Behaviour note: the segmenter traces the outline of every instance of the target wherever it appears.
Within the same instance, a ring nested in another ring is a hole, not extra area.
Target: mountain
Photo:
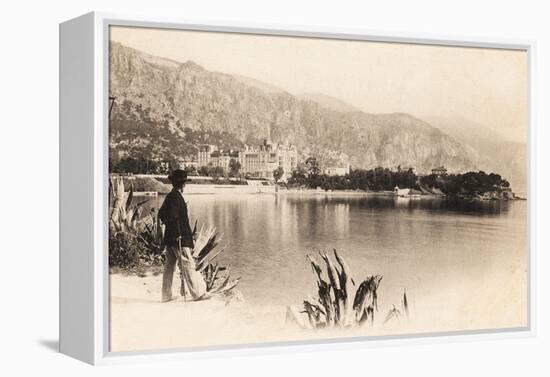
[[[110,143],[113,154],[150,158],[155,157],[190,156],[196,153],[197,144],[210,143],[229,148],[238,148],[245,144],[256,145],[269,138],[274,142],[289,142],[296,145],[301,158],[316,156],[324,166],[338,163],[347,158],[354,168],[393,167],[400,165],[413,165],[420,172],[427,172],[433,167],[443,165],[453,172],[475,169],[480,156],[474,148],[464,144],[424,121],[405,113],[383,114],[369,114],[358,111],[347,111],[335,105],[341,101],[310,95],[305,99],[256,80],[207,70],[191,61],[180,63],[147,54],[116,43],[110,43],[110,94],[116,98],[110,125]]]
[[[307,101],[316,102],[321,106],[325,108],[340,112],[360,112],[360,110],[352,105],[342,101],[336,98],[322,94],[314,93],[306,93],[297,95],[297,98]]]
[[[525,194],[527,185],[527,145],[522,142],[511,141],[501,134],[478,123],[459,117],[428,117],[424,119],[465,145],[475,150],[480,157],[478,161],[478,166],[481,170],[497,172],[508,179],[517,192]]]

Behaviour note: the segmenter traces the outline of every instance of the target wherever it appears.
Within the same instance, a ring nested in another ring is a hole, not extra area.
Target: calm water
[[[452,302],[457,287],[476,287],[490,292],[517,270],[525,271],[527,260],[527,202],[463,202],[440,199],[399,199],[388,197],[363,197],[328,194],[312,195],[295,194],[273,195],[184,195],[189,207],[191,221],[215,226],[224,236],[224,242],[230,243],[228,249],[219,257],[219,261],[230,266],[233,275],[242,277],[240,288],[247,302],[263,305],[279,305],[300,304],[301,300],[314,292],[314,279],[305,255],[335,248],[342,252],[351,268],[356,282],[368,274],[380,274],[384,276],[380,289],[381,303],[399,303],[404,288],[413,300],[432,295],[446,297]]]

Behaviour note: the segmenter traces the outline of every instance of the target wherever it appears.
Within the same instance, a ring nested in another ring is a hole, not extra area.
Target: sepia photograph
[[[170,29],[143,27],[109,26],[109,96],[108,119],[109,155],[109,348],[111,352],[142,351],[359,339],[374,337],[499,331],[528,328],[529,289],[528,200],[529,57],[526,50]]]

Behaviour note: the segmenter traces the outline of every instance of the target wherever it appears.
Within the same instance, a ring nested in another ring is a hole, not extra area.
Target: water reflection
[[[230,265],[236,276],[242,276],[240,288],[248,301],[263,304],[286,304],[299,301],[314,288],[310,270],[305,257],[308,253],[335,248],[343,251],[356,274],[379,273],[384,275],[384,289],[408,287],[427,291],[432,284],[441,285],[451,279],[481,278],[489,270],[498,265],[510,266],[524,260],[526,253],[526,202],[501,202],[495,201],[477,202],[443,199],[406,199],[376,196],[312,195],[289,194],[279,195],[184,195],[189,205],[191,221],[214,226],[223,233],[225,241],[231,244],[220,257],[222,263]],[[159,206],[152,199],[146,206]]]

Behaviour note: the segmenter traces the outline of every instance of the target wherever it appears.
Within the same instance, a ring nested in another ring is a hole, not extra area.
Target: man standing
[[[186,182],[188,181],[186,171],[177,169],[168,177],[173,187],[172,191],[167,195],[158,213],[159,217],[165,226],[164,239],[164,243],[166,247],[166,256],[163,276],[162,289],[162,302],[167,302],[173,300],[172,293],[172,288],[173,276],[176,263],[181,257],[181,248],[190,248],[184,251],[184,255],[191,256],[191,251],[194,247],[192,231],[189,222],[187,206],[183,198],[182,193]],[[182,294],[184,288],[182,279]],[[184,267],[180,264],[180,270]],[[180,273],[184,274],[183,269]]]

